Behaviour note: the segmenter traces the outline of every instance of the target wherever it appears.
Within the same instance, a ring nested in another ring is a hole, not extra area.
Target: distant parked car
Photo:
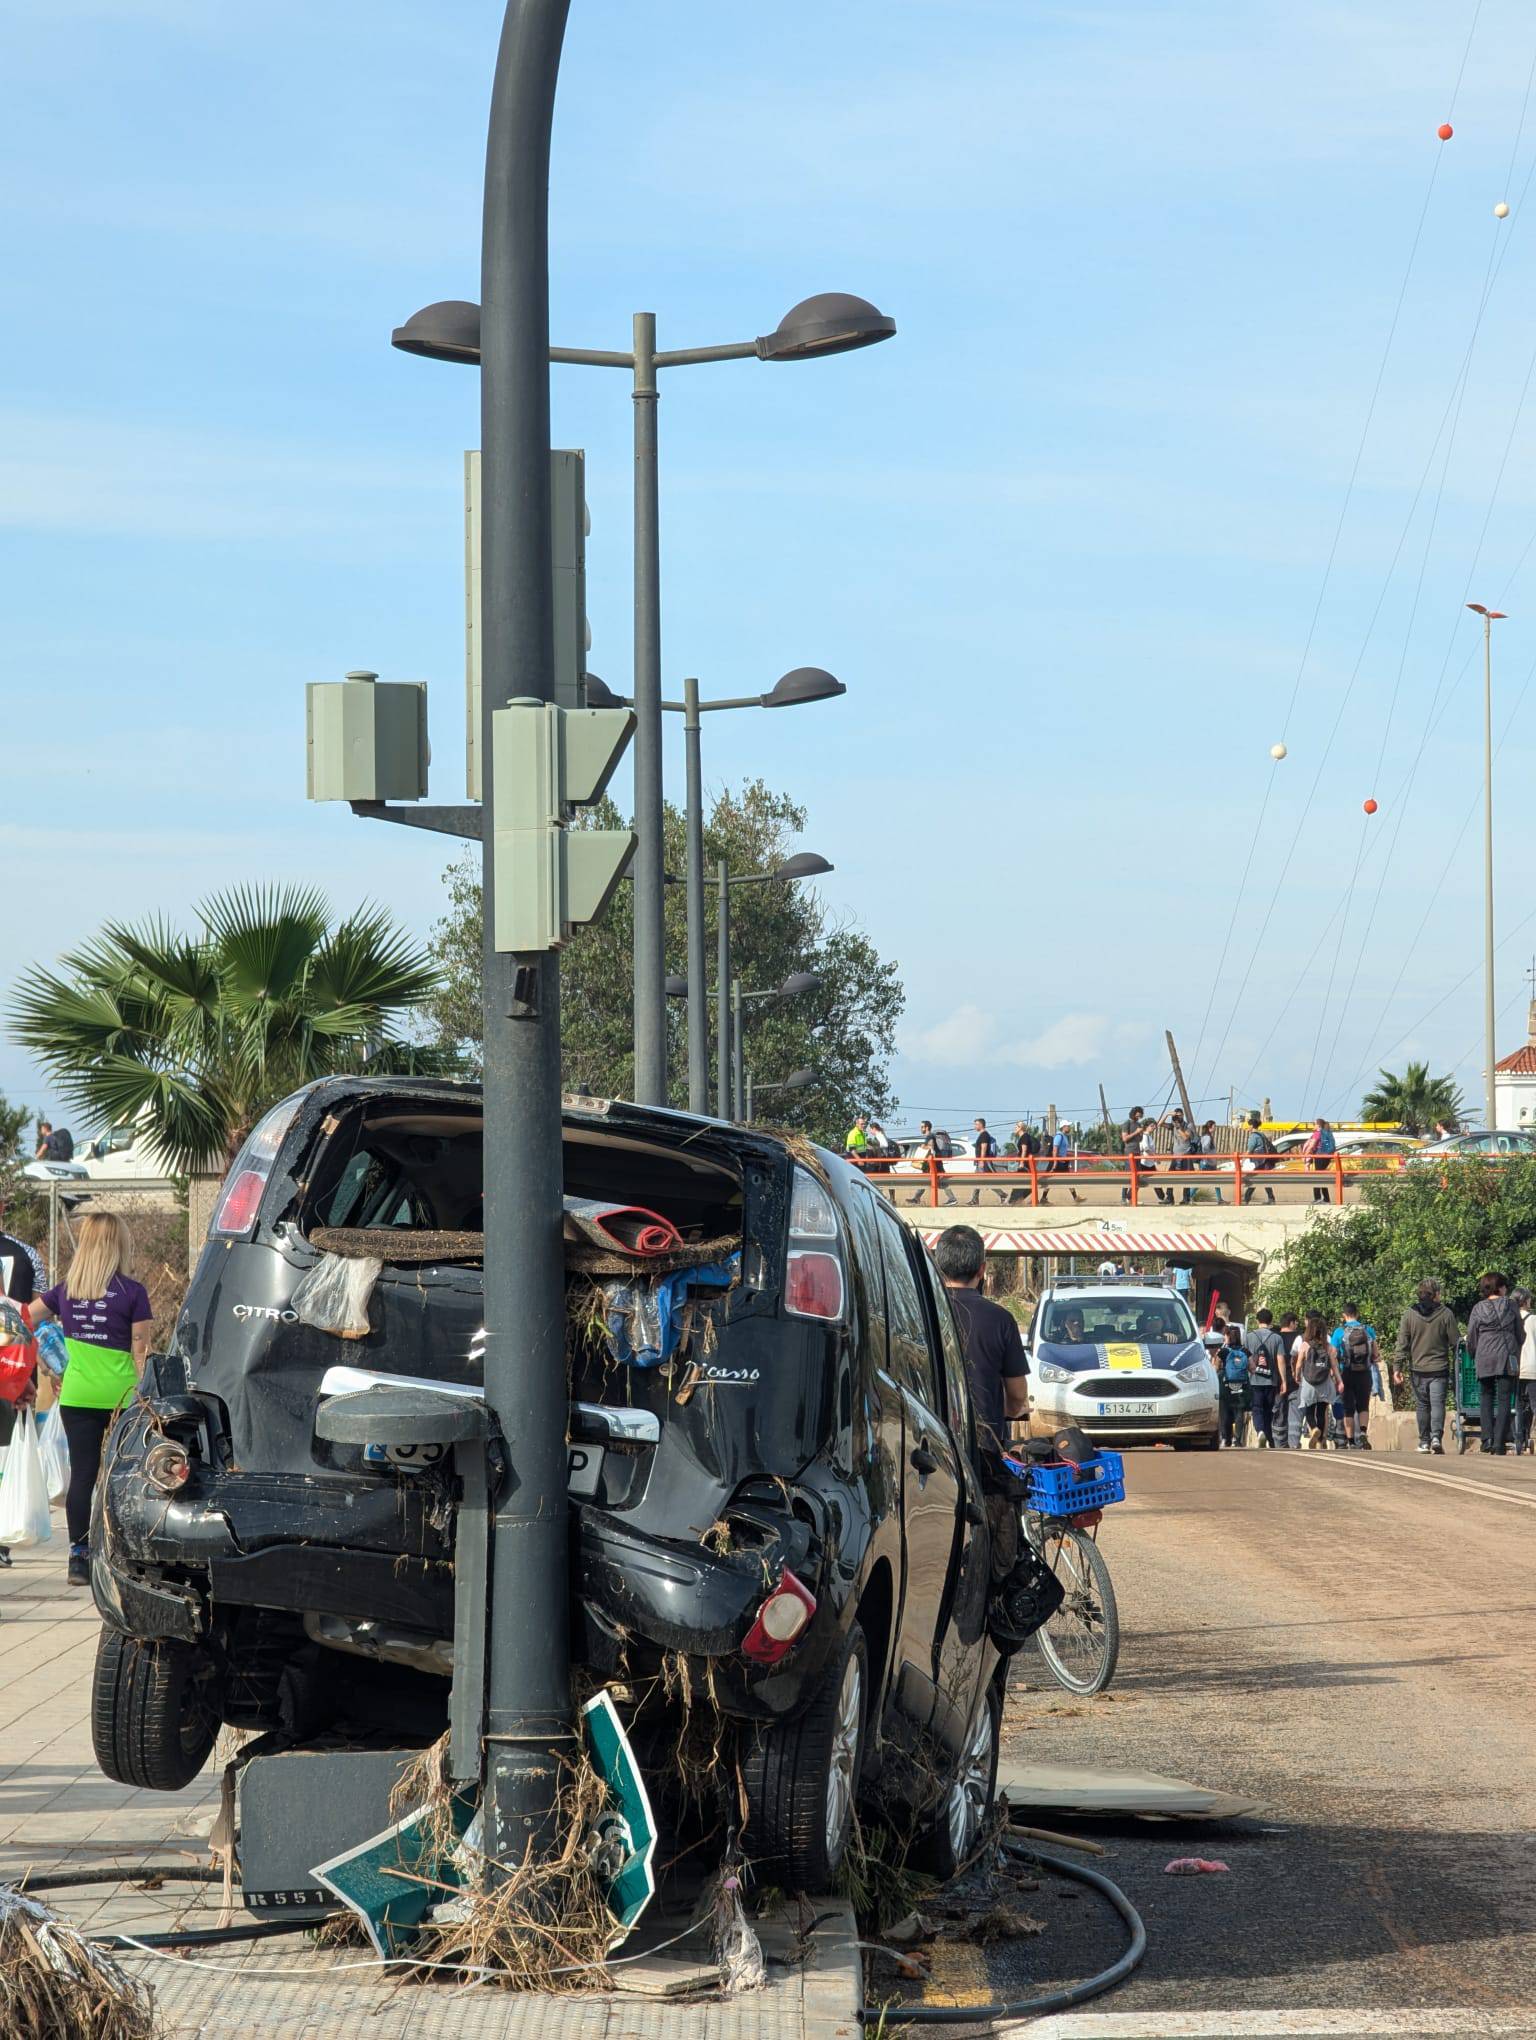
[[[1504,1130],[1474,1130],[1454,1135],[1419,1148],[1412,1159],[1417,1161],[1452,1158],[1498,1158],[1536,1154],[1536,1133]]]

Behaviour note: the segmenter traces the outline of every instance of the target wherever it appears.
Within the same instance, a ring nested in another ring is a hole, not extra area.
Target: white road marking
[[[1129,2013],[1116,2012],[1060,2014],[1033,2021],[1002,2021],[993,2032],[1028,2034],[1031,2040],[1228,2040],[1330,2040],[1352,2040],[1352,2036],[1391,2034],[1414,2040],[1414,2036],[1530,2035],[1536,2027],[1536,2012],[1493,2012],[1457,2007],[1411,2009],[1296,2009]]]
[[[1516,1493],[1448,1473],[1432,1473],[1389,1463],[1384,1456],[1356,1454],[1350,1455],[1354,1464],[1397,1477],[1449,1488],[1499,1502],[1536,1508],[1536,1493]]]

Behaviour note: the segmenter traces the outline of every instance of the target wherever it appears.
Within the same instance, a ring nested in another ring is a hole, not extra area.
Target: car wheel
[[[852,1827],[863,1751],[867,1705],[866,1651],[861,1630],[855,1623],[830,1661],[811,1703],[795,1721],[761,1731],[743,1763],[742,1779],[748,1811],[744,1844],[765,1877],[792,1891],[824,1891],[831,1885],[841,1864]]]
[[[919,1866],[946,1882],[959,1875],[973,1856],[995,1802],[1001,1725],[1001,1699],[995,1683],[984,1692],[958,1771],[944,1800],[918,1840],[916,1854]]]
[[[142,1789],[178,1792],[201,1772],[214,1746],[219,1726],[217,1669],[209,1653],[179,1640],[133,1640],[104,1625],[98,1641],[92,1696],[92,1737],[97,1764],[110,1779]]]

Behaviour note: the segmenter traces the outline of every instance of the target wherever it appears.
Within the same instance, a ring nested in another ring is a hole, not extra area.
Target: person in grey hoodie
[[[1524,1329],[1519,1310],[1509,1292],[1508,1278],[1492,1271],[1479,1278],[1479,1301],[1470,1312],[1466,1342],[1475,1360],[1480,1396],[1480,1450],[1486,1454],[1506,1454]]]
[[[1430,1277],[1419,1284],[1416,1301],[1400,1319],[1393,1376],[1400,1385],[1407,1376],[1414,1393],[1418,1431],[1418,1453],[1442,1454],[1448,1382],[1456,1358],[1460,1329],[1454,1313],[1442,1301],[1440,1283]]]

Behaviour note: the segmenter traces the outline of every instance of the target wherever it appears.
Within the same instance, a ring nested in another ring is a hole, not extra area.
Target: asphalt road
[[[1219,1828],[1038,1816],[1040,1823],[1098,1837],[1111,1852],[1102,1864],[1145,1917],[1150,1954],[1131,1982],[1058,2028],[1070,2034],[1536,2032],[1536,1460],[1249,1453],[1130,1455],[1127,1502],[1107,1513],[1100,1539],[1115,1578],[1125,1638],[1112,1693],[1084,1703],[1048,1684],[1033,1653],[1019,1661],[1005,1724],[1005,1750],[1018,1758],[1151,1769],[1264,1800],[1265,1816]],[[950,1959],[941,1948],[929,2001],[966,1982],[1011,2001],[1106,1966],[1124,1941],[1098,1900],[1048,1885],[1027,1903],[1047,1924],[1040,1937]],[[1229,1875],[1168,1878],[1163,1864],[1187,1853],[1225,1860]],[[1334,2008],[1342,2023],[1307,2018],[1315,2008]]]

